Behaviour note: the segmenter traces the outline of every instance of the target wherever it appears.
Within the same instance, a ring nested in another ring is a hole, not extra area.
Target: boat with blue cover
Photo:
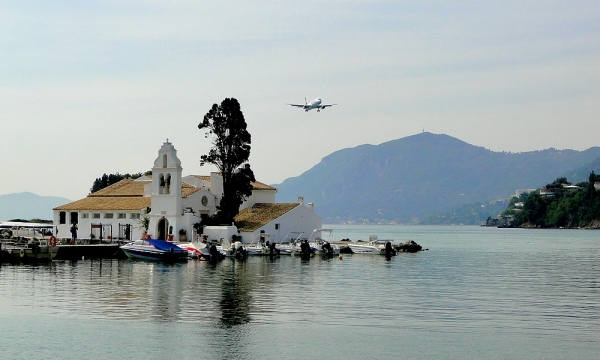
[[[164,240],[150,239],[146,240],[136,240],[120,247],[123,252],[131,259],[138,259],[156,261],[178,261],[187,259],[189,250],[183,249],[172,243]]]

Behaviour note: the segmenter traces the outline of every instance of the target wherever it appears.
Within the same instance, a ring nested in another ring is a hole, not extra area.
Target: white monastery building
[[[241,237],[242,242],[247,243],[255,241],[260,237],[268,237],[271,242],[279,242],[291,233],[301,231],[308,237],[314,229],[320,229],[322,225],[322,218],[315,213],[313,204],[304,205],[302,197],[295,203],[275,203],[276,188],[260,182],[253,182],[252,195],[241,205],[239,214],[234,219],[236,226],[230,224],[214,227],[204,227],[202,223],[205,218],[214,214],[223,194],[222,178],[220,173],[212,173],[208,176],[192,175],[183,177],[181,164],[174,146],[167,140],[158,151],[158,156],[154,162],[151,177],[146,176],[136,179],[125,179],[76,201],[54,208],[53,222],[57,238],[71,238],[70,229],[73,223],[78,225],[78,238],[102,240],[129,240],[140,239],[144,232],[143,222],[148,222],[148,233],[153,239],[199,241],[199,236],[204,235],[210,240],[231,239],[232,234]],[[197,228],[203,233],[198,235]]]

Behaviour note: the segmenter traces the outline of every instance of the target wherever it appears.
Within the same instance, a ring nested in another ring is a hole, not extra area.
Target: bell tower
[[[165,239],[170,234],[172,229],[177,229],[177,223],[182,214],[182,172],[181,161],[177,156],[177,152],[173,145],[167,139],[159,150],[152,171],[152,183],[151,214],[150,218],[149,231],[154,238]]]

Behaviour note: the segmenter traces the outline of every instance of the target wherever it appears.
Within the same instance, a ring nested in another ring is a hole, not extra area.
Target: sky
[[[199,165],[200,155],[208,153],[212,143],[197,126],[213,104],[232,96],[239,101],[252,138],[250,163],[257,180],[271,185],[304,173],[333,151],[365,144],[379,144],[425,131],[453,136],[468,143],[495,151],[521,152],[550,148],[583,150],[600,144],[597,121],[600,113],[600,1],[399,1],[261,1],[136,0],[102,1],[14,1],[0,0],[0,118],[2,162],[0,194],[26,192],[75,200],[87,196],[94,180],[106,173],[135,173],[150,170],[163,142],[168,139],[176,148],[185,174],[208,174],[216,168]],[[289,107],[285,103],[304,103],[304,97],[338,105],[319,112]]]

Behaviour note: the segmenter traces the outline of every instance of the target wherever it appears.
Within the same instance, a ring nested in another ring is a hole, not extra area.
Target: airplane
[[[302,108],[307,112],[313,109],[317,109],[317,112],[320,112],[321,109],[325,109],[325,108],[333,106],[338,104],[322,104],[322,99],[318,98],[314,100],[310,103],[307,103],[306,97],[305,99],[305,104],[285,104],[290,106]]]

